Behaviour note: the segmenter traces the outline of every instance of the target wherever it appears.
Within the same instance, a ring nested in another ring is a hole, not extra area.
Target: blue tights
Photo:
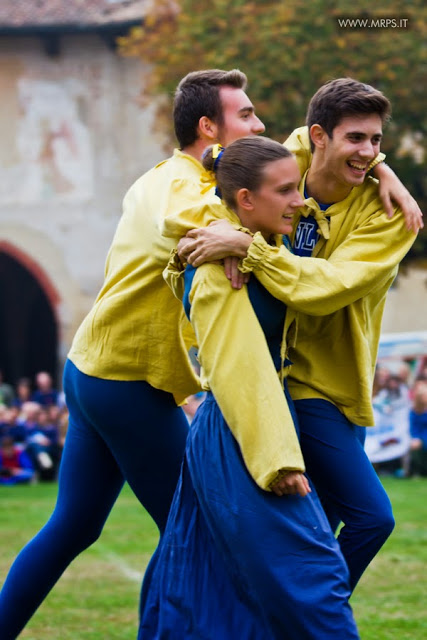
[[[60,469],[57,503],[50,519],[37,535],[25,546],[12,565],[0,595],[0,639],[5,640],[15,639],[73,559],[98,539],[108,516],[126,480],[163,533],[179,474],[188,430],[188,423],[182,410],[176,406],[171,395],[153,388],[146,382],[129,382],[102,380],[82,373],[68,360],[64,372],[64,387],[70,418]]]
[[[378,552],[393,530],[394,522],[390,501],[377,475],[364,451],[360,435],[362,429],[351,424],[348,420],[332,403],[319,399],[295,400],[300,432],[300,441],[308,474],[315,486],[331,526],[335,530],[339,522],[345,523],[338,536],[338,541],[350,573],[350,586],[353,590],[365,569]]]

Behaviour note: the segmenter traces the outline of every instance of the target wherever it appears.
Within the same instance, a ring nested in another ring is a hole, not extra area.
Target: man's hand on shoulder
[[[229,256],[224,259],[224,269],[226,277],[230,280],[231,285],[233,289],[241,289],[243,285],[248,283],[250,277],[250,273],[242,273],[239,269],[240,258],[233,256]]]
[[[182,262],[187,262],[195,267],[199,266],[205,262],[209,262],[223,259],[230,256],[241,258],[246,256],[247,250],[252,241],[252,237],[248,234],[236,229],[226,220],[212,222],[208,227],[190,230],[178,245],[178,254]]]
[[[412,230],[416,233],[424,227],[423,220],[423,215],[418,204],[391,168],[384,163],[380,163],[373,170],[375,176],[379,181],[379,193],[386,212],[390,219],[393,215],[394,211],[392,201],[396,203],[402,210],[405,217],[407,229]]]

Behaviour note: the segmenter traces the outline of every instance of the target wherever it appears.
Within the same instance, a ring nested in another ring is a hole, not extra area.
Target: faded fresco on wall
[[[16,92],[17,113],[9,114],[9,122],[15,129],[13,139],[15,147],[7,157],[3,153],[0,162],[0,203],[34,203],[46,200],[56,200],[85,201],[93,195],[93,160],[89,129],[82,119],[80,106],[84,93],[82,84],[74,79],[67,79],[61,83],[40,79],[20,76],[13,87]]]

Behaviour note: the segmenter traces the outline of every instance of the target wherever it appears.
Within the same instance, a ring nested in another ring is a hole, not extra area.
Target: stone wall
[[[42,273],[56,295],[50,296],[59,325],[59,355],[63,361],[77,326],[91,305],[102,282],[105,258],[121,212],[121,202],[127,189],[136,178],[164,157],[163,140],[153,132],[153,108],[140,109],[138,99],[144,79],[144,68],[140,61],[120,57],[94,34],[61,36],[61,52],[57,58],[47,57],[38,38],[1,38],[0,43],[0,183],[0,244],[17,260],[35,265],[34,273]]]

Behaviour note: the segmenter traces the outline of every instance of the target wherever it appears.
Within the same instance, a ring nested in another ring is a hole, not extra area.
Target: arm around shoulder
[[[254,271],[262,284],[276,297],[296,310],[312,315],[327,315],[352,303],[356,300],[370,293],[373,289],[389,279],[391,274],[415,241],[415,234],[406,230],[402,214],[397,214],[389,220],[384,213],[372,216],[357,228],[353,229],[339,246],[326,258],[304,258],[291,254],[286,247],[271,247],[257,233],[249,248],[247,257],[242,264],[243,272]]]
[[[206,264],[199,268],[195,275],[190,296],[191,304],[191,320],[195,330],[199,347],[199,358],[212,391],[227,423],[240,446],[245,463],[255,482],[263,489],[268,489],[284,470],[304,471],[304,463],[291,415],[263,333],[248,297],[246,287],[240,290],[232,289],[220,265]]]

